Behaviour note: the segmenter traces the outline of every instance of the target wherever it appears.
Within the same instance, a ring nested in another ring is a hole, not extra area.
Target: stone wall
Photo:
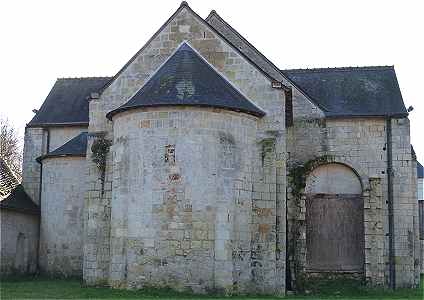
[[[292,175],[289,179],[288,209],[289,229],[290,235],[289,242],[293,244],[296,249],[291,249],[290,259],[294,282],[301,281],[304,272],[306,252],[305,238],[305,200],[302,187],[296,186],[295,170],[299,170],[299,166],[308,166],[300,169],[304,172],[309,173],[314,166],[314,160],[316,165],[331,162],[336,162],[344,164],[352,168],[358,175],[362,182],[364,202],[365,248],[365,276],[368,282],[373,285],[383,285],[388,283],[388,239],[385,235],[388,231],[387,196],[387,185],[386,124],[383,118],[324,119],[312,113],[309,118],[303,114],[294,114],[294,126],[288,130],[287,150],[289,157],[289,171]],[[396,264],[397,286],[413,286],[418,284],[416,261],[418,257],[418,246],[416,216],[415,183],[412,170],[412,159],[409,138],[409,119],[393,119],[392,124],[393,161],[394,181],[394,199]],[[294,107],[302,107],[304,103],[301,99],[295,99]]]
[[[110,244],[111,192],[112,182],[115,175],[112,171],[111,154],[108,155],[105,178],[104,191],[101,191],[101,183],[97,167],[90,161],[92,141],[101,136],[110,140],[116,140],[113,135],[112,123],[105,118],[106,113],[126,102],[131,95],[140,88],[149,77],[181,43],[185,40],[244,94],[250,99],[267,112],[266,116],[258,121],[257,140],[272,139],[275,146],[270,153],[271,162],[268,170],[256,169],[253,175],[258,184],[259,191],[254,190],[256,196],[268,201],[275,195],[277,199],[277,215],[275,219],[279,222],[277,229],[279,237],[279,257],[285,258],[285,149],[284,92],[271,88],[271,80],[252,65],[187,8],[183,5],[168,23],[161,30],[134,58],[118,75],[116,79],[106,88],[98,99],[91,99],[90,105],[89,145],[87,153],[88,171],[89,176],[87,185],[89,189],[86,196],[86,225],[84,249],[85,253],[84,278],[88,284],[104,283],[108,280],[111,260],[109,245]],[[284,291],[285,260],[279,258],[276,278],[280,281],[279,285]],[[262,184],[270,180],[270,175],[263,172],[269,172],[275,175],[278,191],[263,190]]]
[[[61,146],[80,133],[87,130],[87,128],[78,126],[76,127],[70,126],[72,127],[60,127],[38,128],[28,127],[25,129],[23,162],[22,167],[22,183],[27,193],[35,203],[39,204],[40,182],[41,166],[36,160],[36,158],[50,151],[52,151]]]
[[[41,201],[41,226],[39,258],[40,271],[51,275],[64,276],[82,276],[83,218],[83,203],[86,190],[85,186],[86,176],[86,162],[85,158],[79,157],[61,157],[59,158],[47,158],[42,161],[43,165],[42,190]]]
[[[419,241],[421,242],[421,274],[424,274],[424,240]]]
[[[113,174],[111,225],[111,248],[110,283],[116,287],[139,287],[150,286],[192,290],[196,292],[220,291],[226,293],[281,293],[281,282],[276,277],[276,170],[266,174],[266,182],[255,182],[253,169],[262,169],[262,147],[256,143],[257,118],[248,115],[220,110],[188,108],[184,109],[167,108],[132,111],[114,117]],[[260,196],[253,196],[255,192]]]
[[[48,128],[50,136],[49,147],[49,151],[52,151],[63,145],[70,140],[78,135],[82,132],[87,131],[87,127],[71,126],[73,127],[54,127]]]
[[[37,266],[37,261],[39,234],[39,215],[28,214],[17,211],[5,209],[0,209],[1,247],[1,263],[0,261],[1,276],[20,274],[32,274],[36,272]]]
[[[46,136],[43,128],[25,128],[24,144],[24,148],[22,170],[22,184],[26,192],[36,204],[39,204],[40,182],[40,174],[41,166],[35,159],[41,155],[46,153]]]

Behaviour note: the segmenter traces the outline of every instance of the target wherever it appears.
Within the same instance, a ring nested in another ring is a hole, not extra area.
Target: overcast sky
[[[412,105],[415,109],[410,115],[412,142],[419,156],[424,162],[424,97],[423,93],[424,69],[424,0],[392,1],[364,1],[276,0],[272,1],[191,0],[187,3],[204,19],[213,8],[268,58],[281,68],[299,68],[386,65],[394,65],[406,106]],[[25,125],[33,116],[32,109],[39,108],[58,77],[112,76],[132,57],[181,4],[176,0],[123,1],[61,0],[49,1],[28,1],[10,0],[0,2],[0,79],[2,89],[0,99],[0,114],[9,118],[20,131],[22,137]]]

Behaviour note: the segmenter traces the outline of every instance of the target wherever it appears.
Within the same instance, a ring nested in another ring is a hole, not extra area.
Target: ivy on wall
[[[301,235],[301,229],[305,224],[305,220],[299,216],[302,208],[301,202],[306,185],[306,180],[309,173],[318,166],[328,163],[334,162],[334,157],[329,155],[323,155],[310,160],[303,164],[297,165],[289,169],[288,176],[293,201],[295,206],[297,207],[295,215],[291,216],[293,223],[291,227],[291,234],[292,240],[289,244],[288,250],[288,254],[291,259],[293,264],[294,286],[296,290],[301,291],[305,290],[306,280],[303,267],[299,255],[300,251],[298,242]]]
[[[100,137],[95,139],[91,147],[92,154],[91,156],[92,160],[96,165],[100,173],[100,178],[102,186],[101,190],[102,196],[104,193],[105,174],[106,172],[106,162],[107,154],[109,153],[110,147],[112,144],[111,140],[105,139],[104,137]]]

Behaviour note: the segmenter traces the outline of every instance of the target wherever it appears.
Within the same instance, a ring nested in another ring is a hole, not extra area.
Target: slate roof
[[[4,160],[4,159],[0,157],[0,200],[7,196],[13,189],[13,188],[19,184],[19,180],[18,179],[8,165]]]
[[[379,67],[357,67],[313,69],[282,70],[288,77],[305,91],[314,101],[319,103],[324,108],[324,112],[327,117],[345,117],[368,116],[384,116],[389,115],[403,117],[408,115],[402,97],[393,66],[381,66]]]
[[[186,43],[183,43],[175,52],[152,76],[141,88],[141,89],[132,96],[129,101],[118,108],[108,113],[107,116],[110,119],[117,113],[131,109],[143,107],[172,106],[178,106],[183,105],[221,108],[248,113],[260,117],[266,115],[263,111],[244,96]]]
[[[263,68],[262,64],[256,64],[260,61],[257,61],[248,56],[248,52],[244,51],[250,47],[255,48],[250,44],[245,39],[242,41],[243,45],[248,45],[248,47],[242,47],[233,40],[227,36],[225,31],[223,31],[219,28],[215,27],[213,23],[209,21],[211,15],[206,18],[206,20],[201,17],[194,11],[190,8],[186,1],[182,1],[179,8],[174,12],[171,16],[153,35],[140,50],[135,53],[131,58],[111,79],[102,89],[101,92],[114,82],[119,76],[138,56],[144,49],[149,46],[151,42],[155,39],[164,28],[169,25],[176,15],[180,13],[182,9],[188,10],[199,22],[203,24],[219,36],[229,44],[233,46],[234,50],[247,60],[251,62],[259,71],[272,80],[280,80],[280,77],[285,77],[284,76],[279,69],[263,56],[260,52],[255,49],[266,61],[268,68]],[[274,77],[275,73],[280,75],[278,77]],[[211,14],[214,13],[216,14],[216,12],[212,10]],[[268,65],[270,64],[273,66]]]
[[[170,23],[175,16],[184,8],[188,10],[201,22],[207,26],[230,45],[241,55],[266,76],[272,80],[286,80],[299,90],[308,99],[323,111],[327,117],[352,117],[383,116],[390,114],[400,117],[407,115],[393,67],[378,67],[344,68],[296,70],[280,70],[213,10],[205,21],[193,11],[184,1],[178,9],[137,53],[127,62],[114,77],[72,78],[58,79],[52,90],[38,112],[27,126],[78,125],[88,126],[88,106],[87,97],[93,92],[101,92],[115,80],[157,36],[162,29]],[[118,111],[110,112],[109,117]]]
[[[111,77],[88,77],[86,78],[66,78],[58,79],[47,97],[41,107],[31,121],[26,125],[29,127],[59,125],[88,125],[88,97],[92,92],[97,92],[109,81]]]
[[[51,152],[48,153],[37,158],[37,161],[40,162],[44,159],[47,158],[55,157],[76,156],[86,156],[87,144],[87,132],[82,132],[77,136],[73,138],[66,143],[60,147]]]
[[[205,20],[207,24],[211,27],[225,40],[230,44],[244,57],[251,63],[257,67],[262,73],[270,79],[279,81],[286,80],[290,82],[289,78],[265,56],[258,50],[246,39],[236,30],[231,26],[221,17],[218,14],[215,10],[212,10],[209,15]]]
[[[34,203],[25,191],[22,185],[18,184],[12,191],[4,200],[0,201],[0,209],[7,209],[14,210],[26,213],[35,214],[39,214],[40,210],[38,206]]]
[[[423,176],[424,170],[423,165],[421,165],[421,163],[417,161],[417,177],[420,178],[424,178],[424,174]]]

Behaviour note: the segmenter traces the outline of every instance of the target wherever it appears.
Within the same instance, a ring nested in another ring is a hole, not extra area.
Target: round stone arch
[[[306,270],[313,273],[331,272],[354,273],[363,273],[365,260],[364,255],[364,184],[357,171],[345,163],[329,161],[317,164],[306,174],[304,195],[306,208]]]
[[[362,190],[363,196],[366,196],[370,189],[370,185],[369,181],[368,172],[363,169],[361,165],[350,160],[343,156],[330,156],[324,156],[324,157],[312,160],[310,166],[305,174],[305,179],[314,170],[318,168],[323,165],[332,164],[336,164],[343,165],[350,169],[357,176],[361,183]]]

